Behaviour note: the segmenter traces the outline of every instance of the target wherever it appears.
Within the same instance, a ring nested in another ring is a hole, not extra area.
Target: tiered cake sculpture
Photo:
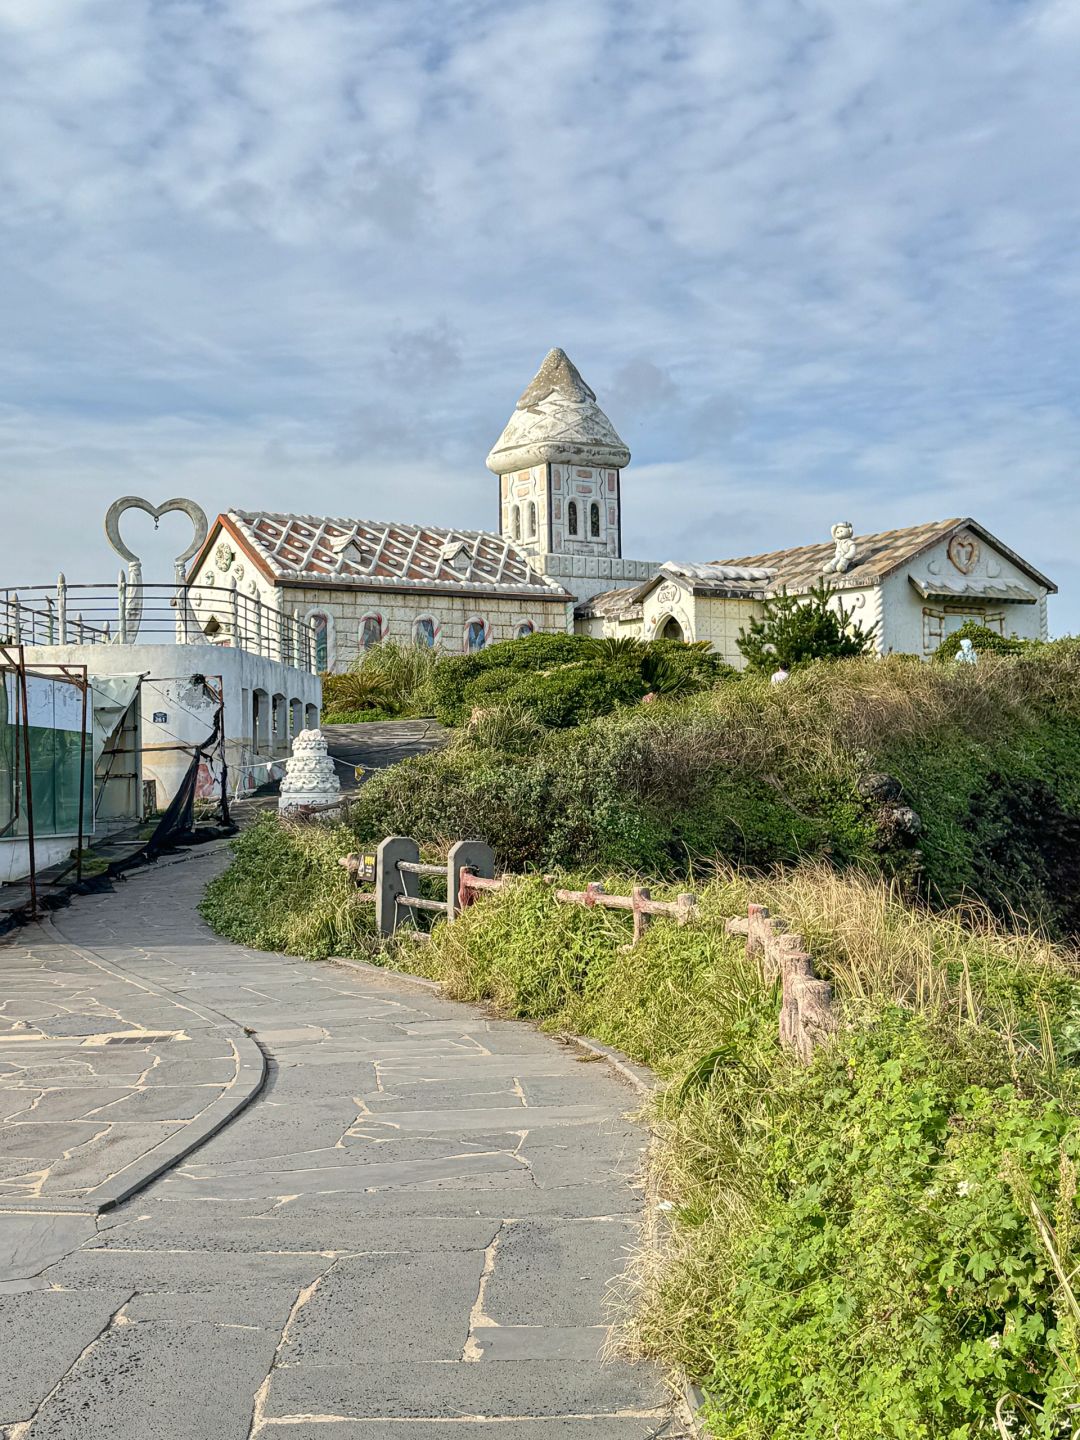
[[[326,742],[319,729],[306,729],[299,732],[294,739],[292,756],[286,763],[286,772],[281,783],[279,799],[279,813],[311,806],[324,805],[337,799],[340,793],[340,784],[333,761],[328,755]]]

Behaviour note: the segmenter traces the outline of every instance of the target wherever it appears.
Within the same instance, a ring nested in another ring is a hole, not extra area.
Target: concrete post
[[[409,837],[394,836],[385,838],[377,848],[376,892],[376,926],[381,935],[388,936],[394,935],[399,919],[398,895],[416,896],[419,892],[419,877],[414,874],[401,872],[398,868],[398,861],[419,862],[419,845]],[[416,919],[409,913],[413,924]]]
[[[485,878],[494,878],[495,864],[493,851],[486,843],[474,840],[463,840],[455,843],[449,851],[447,863],[447,922],[453,922],[462,909],[460,889],[462,872],[467,871]]]

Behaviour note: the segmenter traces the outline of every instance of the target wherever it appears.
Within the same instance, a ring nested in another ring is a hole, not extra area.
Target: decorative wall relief
[[[970,532],[962,531],[953,536],[948,543],[947,554],[950,561],[959,572],[966,575],[973,571],[979,559],[980,549],[978,542]]]

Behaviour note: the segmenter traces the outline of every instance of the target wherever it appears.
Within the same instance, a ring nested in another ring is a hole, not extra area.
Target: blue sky
[[[100,533],[101,514],[117,494],[192,495],[211,513],[233,505],[485,527],[495,521],[495,485],[482,460],[547,349],[560,344],[574,359],[635,454],[624,484],[626,553],[646,558],[710,559],[826,538],[833,521],[850,518],[859,532],[971,513],[1061,584],[1051,626],[1080,630],[1080,563],[1077,559],[1080,339],[1080,0],[337,0],[0,0],[0,285],[0,489],[7,536],[3,582],[102,579],[115,569]],[[131,516],[131,543],[159,565],[180,545],[180,525],[155,539]]]

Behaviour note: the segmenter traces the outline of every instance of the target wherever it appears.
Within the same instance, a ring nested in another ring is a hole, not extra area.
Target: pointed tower
[[[530,557],[561,555],[614,559],[621,557],[620,470],[629,462],[630,452],[596,401],[595,395],[563,350],[552,349],[518,402],[507,425],[487,457],[486,466],[500,478],[500,530]]]

